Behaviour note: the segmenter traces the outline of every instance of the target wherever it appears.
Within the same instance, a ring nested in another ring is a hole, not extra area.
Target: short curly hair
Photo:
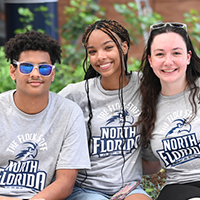
[[[16,34],[14,38],[12,38],[7,42],[6,42],[4,50],[5,52],[5,56],[7,59],[7,61],[11,61],[12,64],[13,60],[13,59],[18,60],[22,52],[28,50],[35,50],[35,51],[39,50],[44,51],[49,53],[52,64],[55,64],[56,60],[59,63],[61,63],[61,51],[62,53],[61,47],[57,41],[47,34],[32,30],[32,31],[27,30],[25,33],[20,34]]]

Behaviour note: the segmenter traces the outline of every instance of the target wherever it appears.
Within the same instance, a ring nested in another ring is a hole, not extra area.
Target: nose
[[[165,63],[164,61],[165,65],[172,65],[173,63],[173,56],[171,55],[166,55],[165,58]]]
[[[98,61],[105,60],[106,56],[106,53],[103,51],[99,51],[98,54]]]
[[[33,77],[37,77],[41,76],[41,75],[38,68],[34,67],[30,75]]]

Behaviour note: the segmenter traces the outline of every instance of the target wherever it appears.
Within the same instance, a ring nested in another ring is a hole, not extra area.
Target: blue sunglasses
[[[34,68],[38,68],[39,72],[42,76],[50,76],[52,72],[55,67],[54,65],[46,64],[41,64],[35,65],[31,63],[27,62],[19,62],[15,60],[13,60],[13,64],[15,64],[19,66],[19,69],[22,74],[26,74],[26,75],[30,74],[33,70]]]

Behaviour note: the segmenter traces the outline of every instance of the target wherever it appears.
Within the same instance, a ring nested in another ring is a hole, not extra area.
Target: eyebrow
[[[111,42],[115,42],[112,40],[110,40],[105,42],[100,46],[103,46]],[[96,48],[93,46],[88,46],[87,49]]]
[[[27,61],[20,61],[20,63],[28,63],[35,64],[33,62]],[[43,62],[38,63],[38,65],[43,64],[48,64],[48,62],[47,61],[43,61]]]
[[[173,50],[177,50],[178,49],[182,50],[184,49],[180,47],[177,47],[172,49]],[[164,51],[164,49],[155,49],[154,52],[157,51]]]

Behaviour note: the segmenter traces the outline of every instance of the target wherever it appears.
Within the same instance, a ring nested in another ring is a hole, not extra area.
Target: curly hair
[[[9,62],[9,59],[13,65],[13,59],[18,60],[22,52],[28,50],[35,50],[35,51],[39,50],[44,51],[49,53],[52,64],[55,64],[56,60],[59,63],[61,63],[61,51],[62,53],[61,47],[57,41],[47,34],[44,34],[40,32],[32,30],[32,31],[27,30],[25,33],[20,34],[16,34],[14,38],[12,38],[7,42],[6,42],[4,50],[5,52],[5,56]]]
[[[193,116],[189,119],[187,119],[187,123],[191,122],[192,119],[196,116],[197,110],[197,106],[195,100],[195,96],[199,97],[199,88],[195,82],[200,75],[200,59],[197,55],[195,51],[189,36],[187,32],[182,28],[173,27],[169,25],[162,28],[156,29],[151,32],[144,51],[142,58],[141,66],[139,71],[142,72],[140,89],[142,97],[142,111],[139,117],[137,124],[142,123],[142,137],[143,145],[146,146],[148,145],[148,141],[152,133],[155,126],[156,116],[156,106],[159,94],[161,90],[161,84],[159,78],[155,74],[148,60],[148,56],[151,56],[151,46],[153,41],[156,36],[160,34],[169,32],[173,32],[180,35],[183,39],[186,45],[187,52],[191,51],[191,57],[190,64],[188,64],[186,72],[186,76],[187,84],[190,89],[190,95],[189,100],[192,107],[193,112]]]

